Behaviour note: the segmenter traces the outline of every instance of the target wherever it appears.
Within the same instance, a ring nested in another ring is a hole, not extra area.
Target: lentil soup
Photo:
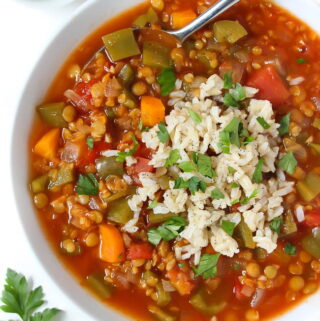
[[[243,0],[218,19],[192,36],[180,48],[158,38],[156,30],[181,28],[207,9],[214,1],[151,0],[109,21],[82,43],[68,59],[54,81],[43,103],[36,107],[37,114],[30,142],[30,188],[40,222],[57,255],[80,282],[100,299],[135,320],[188,321],[242,321],[265,320],[276,317],[318,290],[320,269],[320,119],[320,41],[318,35],[302,22],[269,1]],[[137,34],[128,29],[132,25],[149,27],[156,31],[149,34]],[[103,42],[107,50],[98,54],[86,70],[81,69]]]

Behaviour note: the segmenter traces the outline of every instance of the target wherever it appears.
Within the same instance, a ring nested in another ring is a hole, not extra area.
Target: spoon
[[[156,36],[160,41],[165,39],[166,43],[171,43],[172,47],[181,46],[184,41],[190,36],[213,20],[215,18],[239,2],[241,0],[220,0],[213,5],[203,13],[191,22],[182,28],[177,30],[170,31],[164,30],[154,30],[150,28],[137,28],[135,26],[132,30],[140,32],[142,36],[147,38],[151,36]],[[96,52],[84,66],[82,70],[82,74],[85,71],[95,58],[97,54],[105,50],[105,45]]]

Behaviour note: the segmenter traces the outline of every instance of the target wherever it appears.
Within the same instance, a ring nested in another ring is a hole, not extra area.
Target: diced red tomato
[[[142,172],[152,172],[154,169],[155,168],[151,165],[149,165],[150,160],[146,158],[138,157],[136,157],[137,163],[133,165],[135,174],[138,174]]]
[[[147,148],[145,144],[141,142],[139,142],[139,145],[136,152],[134,156],[138,156],[144,158],[151,159],[152,157],[152,150],[148,148]]]
[[[151,259],[152,257],[153,251],[153,247],[150,243],[144,242],[142,243],[132,243],[130,246],[129,245],[127,258],[130,260],[143,259]]]
[[[176,266],[167,273],[172,284],[177,290],[180,294],[181,295],[189,295],[195,286],[194,282],[191,278],[189,271],[184,271],[180,270],[178,266]]]
[[[245,298],[246,300],[246,296],[242,293],[243,286],[237,277],[235,280],[233,292],[234,292],[236,298],[240,301],[244,300]]]
[[[100,154],[102,151],[110,149],[111,145],[110,144],[106,142],[101,141],[99,142],[95,142],[92,150],[89,150],[87,146],[85,152],[83,153],[83,157],[81,157],[78,161],[78,165],[81,166],[85,166],[94,162],[100,155]]]
[[[274,106],[278,106],[284,104],[289,98],[290,94],[283,81],[279,75],[276,69],[273,65],[267,65],[258,70],[252,73],[249,77],[246,85],[252,87],[259,89],[259,93],[257,95],[258,98],[261,99],[269,100]]]
[[[302,223],[305,225],[309,227],[319,227],[320,225],[320,208],[315,209],[311,210],[305,212],[305,221]]]
[[[81,82],[77,83],[74,89],[74,91],[84,99],[85,99],[87,103],[90,103],[90,101],[92,97],[91,93],[91,89],[92,85],[98,81],[97,79],[93,79],[87,83],[83,82]]]

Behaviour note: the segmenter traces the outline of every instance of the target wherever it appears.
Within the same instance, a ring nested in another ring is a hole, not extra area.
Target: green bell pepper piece
[[[120,224],[126,224],[129,220],[133,218],[133,213],[128,204],[128,200],[129,199],[125,198],[124,199],[118,200],[109,204],[107,215],[108,220]]]
[[[242,218],[240,223],[236,226],[234,233],[234,235],[238,238],[239,238],[241,246],[242,246],[246,247],[250,249],[254,249],[256,246],[255,242],[253,240],[253,236],[252,232]]]
[[[49,103],[41,105],[37,107],[37,110],[42,120],[49,125],[53,127],[63,128],[67,126],[67,124],[62,115],[64,107],[65,109],[65,105],[62,101],[61,103]]]
[[[148,42],[144,42],[143,47],[143,64],[146,66],[154,67],[159,68],[169,68],[170,66],[170,54],[169,49],[165,46],[157,42],[153,42],[149,41]]]
[[[132,68],[129,64],[125,64],[118,74],[118,78],[122,85],[126,87],[131,85],[133,83],[135,76],[134,70]]]
[[[309,235],[304,238],[303,239],[301,245],[302,243],[302,248],[317,259],[320,259],[320,228],[318,227],[319,228],[314,228]]]
[[[103,157],[105,156],[98,158],[95,162],[98,175],[100,179],[105,179],[109,176],[112,175],[116,175],[120,177],[124,174],[123,163],[119,162],[116,161],[117,156],[107,157]]]
[[[304,181],[299,181],[296,186],[299,194],[306,202],[309,202],[313,200],[320,192],[320,176],[313,172],[309,172],[306,177]]]
[[[74,168],[73,164],[67,164],[69,165],[59,168],[58,173],[56,179],[52,180],[51,178],[48,187],[49,191],[50,190],[56,187],[57,187],[70,183],[74,181]]]
[[[111,297],[113,289],[112,285],[106,282],[102,276],[96,273],[89,275],[86,279],[86,285],[90,287],[99,297],[103,299],[107,299]]]
[[[215,22],[213,26],[213,30],[214,36],[217,42],[226,42],[231,43],[231,44],[236,42],[247,35],[248,34],[245,28],[237,21],[225,20],[220,20],[222,21]]]
[[[47,188],[49,181],[48,175],[46,174],[43,175],[38,177],[37,177],[33,180],[32,180],[31,184],[31,188],[32,192],[36,194],[37,193],[44,192]]]

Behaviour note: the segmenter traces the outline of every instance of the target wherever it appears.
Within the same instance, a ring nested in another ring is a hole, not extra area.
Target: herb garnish
[[[134,144],[132,149],[130,151],[126,152],[119,152],[117,157],[116,160],[116,161],[120,162],[124,162],[126,158],[126,157],[134,155],[137,149],[138,145],[138,143],[134,135],[131,135],[131,138]]]
[[[227,220],[223,220],[221,224],[221,228],[229,235],[232,236],[236,225],[234,222],[231,222]]]
[[[191,157],[193,161],[197,166],[199,173],[204,176],[210,178],[216,177],[216,174],[213,168],[212,167],[212,161],[210,156],[204,154],[198,153],[193,152],[191,156]]]
[[[232,72],[228,72],[224,74],[224,87],[222,88],[227,89],[232,89],[233,85],[233,72],[231,71]]]
[[[170,154],[164,165],[164,167],[168,167],[173,165],[179,160],[181,156],[180,157],[180,153],[178,149],[173,149],[175,150],[171,150]]]
[[[174,185],[174,189],[188,188],[193,195],[195,194],[195,192],[200,190],[204,193],[207,187],[207,184],[197,177],[195,176],[189,179],[190,180],[185,181],[180,177],[175,180]]]
[[[166,96],[175,89],[176,75],[175,77],[174,69],[172,68],[166,68],[164,69],[163,69],[157,78],[157,80],[160,85],[160,92],[162,96]]]
[[[167,130],[167,128],[164,122],[160,122],[158,125],[159,131],[157,133],[158,139],[159,137],[160,142],[165,143],[167,143],[169,139],[169,134]]]
[[[94,138],[90,136],[88,138],[87,136],[86,143],[87,145],[89,150],[92,150],[94,146]]]
[[[256,166],[255,170],[253,174],[252,179],[253,182],[258,184],[262,182],[263,177],[262,173],[264,161],[265,161],[264,158],[261,158],[258,162]]]
[[[76,193],[80,195],[96,195],[98,194],[98,190],[99,184],[97,180],[94,175],[95,174],[89,173],[87,176],[80,174],[76,186]]]
[[[202,122],[202,118],[201,115],[200,115],[192,110],[193,109],[187,109],[188,112],[190,116],[194,122],[196,124],[200,124]]]
[[[212,189],[211,196],[212,198],[216,200],[224,199],[225,197],[225,196],[221,191],[220,189],[216,188],[213,191]]]
[[[282,157],[278,164],[280,168],[290,174],[293,174],[295,170],[298,163],[294,156],[293,152],[289,152]]]
[[[292,256],[296,255],[296,246],[295,246],[291,243],[287,243],[284,248],[285,253]]]
[[[264,118],[259,116],[258,118],[257,116],[257,120],[260,125],[265,129],[269,129],[271,127],[266,121]]]
[[[193,269],[195,273],[195,277],[201,276],[205,279],[213,277],[217,274],[217,264],[220,257],[220,254],[205,254],[201,256],[200,261],[198,267],[194,267]]]
[[[296,63],[303,64],[305,63],[308,62],[307,60],[302,58],[298,58],[296,61],[298,62]]]
[[[282,136],[288,133],[289,131],[290,121],[291,113],[288,113],[288,114],[282,117],[280,121],[280,126],[278,130],[280,136]]]
[[[183,161],[185,162],[181,162],[178,166],[183,172],[192,172],[197,170],[196,166],[190,161]]]
[[[159,203],[155,200],[153,200],[153,201],[149,203],[148,209],[154,209],[158,204]]]
[[[283,219],[281,217],[277,217],[273,219],[269,224],[270,228],[275,232],[280,235],[281,227],[283,224]]]

